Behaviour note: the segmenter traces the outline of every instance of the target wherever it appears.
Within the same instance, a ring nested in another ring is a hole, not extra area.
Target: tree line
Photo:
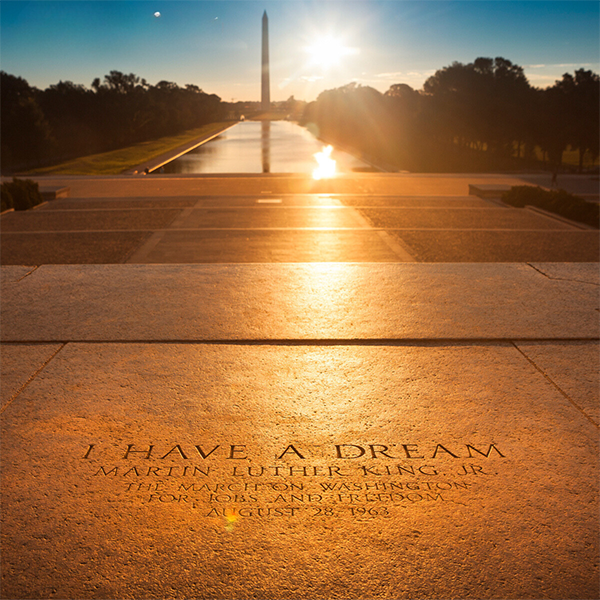
[[[178,86],[175,82],[161,81],[154,86],[136,75],[112,71],[101,80],[96,77],[90,88],[68,81],[62,81],[43,90],[30,86],[27,80],[1,71],[1,122],[2,130],[1,147],[3,172],[59,162],[70,158],[107,151],[168,135],[172,135],[223,119],[227,109],[218,96],[206,93],[195,85]]]
[[[579,171],[583,168],[584,160],[593,164],[599,153],[599,130],[600,80],[597,74],[581,68],[572,75],[567,73],[550,88],[540,89],[531,86],[521,67],[504,58],[478,58],[470,64],[455,63],[439,70],[424,83],[423,89],[418,91],[405,84],[394,84],[383,94],[370,87],[351,84],[321,93],[316,101],[307,105],[301,121],[325,140],[358,150],[366,157],[400,170],[419,171],[508,170],[537,167],[544,163],[554,170],[560,169],[563,153],[568,147],[579,152]]]

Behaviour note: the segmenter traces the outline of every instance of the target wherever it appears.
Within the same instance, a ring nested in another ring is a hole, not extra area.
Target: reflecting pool
[[[245,121],[237,124],[213,140],[164,165],[163,172],[182,174],[207,173],[304,173],[311,174],[317,166],[314,154],[323,150],[324,144],[318,140],[304,128],[294,123],[286,121]],[[330,157],[337,161],[337,172],[344,173],[369,169],[369,165],[346,153],[335,149]]]

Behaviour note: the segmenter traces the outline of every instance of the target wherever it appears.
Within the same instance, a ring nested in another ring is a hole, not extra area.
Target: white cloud
[[[396,79],[405,75],[404,74],[403,72],[391,72],[389,73],[380,73],[375,75],[375,77],[379,79],[392,80]]]
[[[324,79],[324,76],[320,75],[305,75],[307,76],[302,76],[298,79],[303,82],[316,82],[316,81]]]
[[[593,63],[561,63],[559,64],[535,64],[525,65],[524,68],[534,69],[551,68],[573,68],[592,67],[596,67],[597,65]]]
[[[374,76],[376,80],[383,81],[390,81],[396,83],[403,80],[409,80],[413,81],[416,79],[426,79],[435,73],[434,69],[420,72],[416,71],[402,72],[392,72],[375,74]]]

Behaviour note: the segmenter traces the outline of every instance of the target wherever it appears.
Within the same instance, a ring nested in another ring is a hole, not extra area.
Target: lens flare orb
[[[236,514],[232,512],[226,512],[225,515],[225,530],[231,533],[234,529],[235,523],[237,522],[238,518]]]

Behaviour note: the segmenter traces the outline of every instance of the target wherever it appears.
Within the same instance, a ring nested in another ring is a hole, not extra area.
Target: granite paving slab
[[[0,413],[7,405],[17,394],[50,360],[62,346],[61,344],[1,344],[0,349],[1,362],[0,397]]]
[[[405,207],[407,208],[385,208],[359,209],[375,227],[386,228],[400,228],[415,229],[424,228],[447,229],[502,229],[525,230],[545,229],[550,230],[571,230],[573,226],[550,217],[523,209],[514,208],[444,208]]]
[[[430,344],[395,346],[246,346],[187,344],[83,344],[69,343],[3,412],[2,594],[6,598],[127,598],[136,599],[259,598],[263,599],[518,598],[589,599],[598,598],[598,429],[511,344]]]
[[[110,231],[102,232],[79,231],[69,232],[3,233],[0,241],[2,265],[9,265],[76,264],[97,264],[120,263],[126,260],[137,247],[150,235],[150,231]]]
[[[396,231],[390,230],[390,233],[402,241],[417,260],[425,262],[478,262],[482,263],[505,262],[565,262],[569,263],[582,262],[597,262],[600,258],[600,237],[598,231],[572,230],[557,231],[505,230],[438,230],[425,231],[408,230]]]
[[[316,207],[329,207],[333,206],[338,207],[342,206],[340,199],[343,195],[325,194],[275,194],[265,193],[248,196],[242,195],[236,195],[226,196],[222,195],[208,196],[199,196],[194,208],[252,208],[275,207],[303,208],[308,209]]]
[[[187,228],[191,229],[202,228],[277,228],[283,227],[292,228],[346,228],[367,227],[355,209],[338,207],[314,207],[310,209],[259,205],[251,208],[215,208],[195,209],[183,212],[172,222],[172,228]]]
[[[600,347],[598,342],[530,342],[526,343],[518,342],[517,346],[539,370],[555,384],[575,406],[590,418],[596,425],[600,425]]]
[[[30,274],[37,268],[36,266],[14,265],[11,266],[7,265],[0,268],[0,289],[7,285],[18,282],[22,279]]]
[[[157,198],[100,198],[96,199],[82,198],[78,198],[59,200],[47,204],[43,210],[79,210],[112,209],[167,208],[174,208],[178,207],[182,208],[194,206],[197,200],[193,197],[159,197]]]
[[[297,208],[302,207],[306,209],[317,207],[342,206],[340,199],[341,195],[325,194],[258,194],[251,196],[236,195],[234,196],[206,196],[198,198],[195,208],[234,207],[284,207]]]
[[[532,340],[553,339],[598,339],[598,286],[576,280],[552,279],[527,264],[332,264],[188,265],[45,265],[4,291],[2,307],[2,339],[6,341],[59,342],[73,340],[246,340],[501,339]],[[596,270],[597,264],[578,265],[577,273]]]
[[[168,209],[140,210],[123,209],[118,211],[95,210],[85,211],[70,210],[64,211],[40,211],[32,212],[20,211],[7,214],[2,217],[1,226],[2,232],[71,231],[102,230],[149,230],[167,227],[181,212],[180,208]]]
[[[42,210],[67,209],[128,208],[147,208],[237,206],[277,205],[286,206],[321,206],[326,205],[415,207],[497,207],[497,205],[488,201],[470,196],[410,196],[395,195],[377,196],[369,195],[355,196],[344,194],[282,194],[269,198],[265,195],[243,196],[199,196],[131,198],[73,198],[57,200],[47,204]]]
[[[461,207],[470,208],[497,208],[497,204],[478,198],[470,196],[407,196],[399,195],[377,196],[368,195],[366,196],[355,196],[341,195],[338,196],[344,205],[352,206],[387,207],[440,208],[446,207],[453,208]]]
[[[330,262],[398,262],[403,260],[375,231],[363,230],[346,231],[342,230],[306,231],[290,229],[274,230],[240,230],[222,229],[216,230],[165,231],[160,233],[157,243],[152,243],[147,251],[142,248],[132,256],[129,262],[149,264],[226,263],[258,263],[281,262],[285,263]]]
[[[87,209],[100,208],[110,208],[115,209],[128,208],[211,207],[247,207],[276,205],[287,206],[340,206],[341,203],[338,198],[331,195],[304,194],[282,195],[226,196],[206,196],[199,194],[195,196],[169,197],[129,198],[82,198],[71,201],[62,201],[49,204],[49,208]]]
[[[559,279],[573,281],[580,281],[600,285],[600,266],[596,263],[589,264],[565,263],[532,263],[532,266],[550,278],[555,279]]]

